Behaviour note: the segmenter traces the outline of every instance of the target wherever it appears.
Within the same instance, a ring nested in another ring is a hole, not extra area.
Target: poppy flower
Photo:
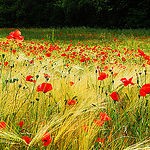
[[[45,56],[50,57],[51,55],[51,53],[45,53]]]
[[[83,58],[79,61],[81,62],[85,62],[86,60],[87,59]]]
[[[4,66],[7,66],[8,64],[8,62],[4,62]]]
[[[108,74],[107,74],[103,72],[101,72],[101,74],[99,70],[99,74],[98,80],[103,80],[107,78],[108,78]]]
[[[6,127],[6,123],[4,122],[0,122],[0,129],[2,129]]]
[[[48,74],[44,74],[44,77],[49,79],[50,77]]]
[[[34,63],[32,59],[31,61],[28,62],[31,64],[33,64]]]
[[[121,81],[125,84],[123,85],[126,86],[129,84],[134,85],[134,83],[132,81],[133,77],[131,77],[131,79],[130,77],[128,81],[126,78],[123,78],[119,81]]]
[[[120,101],[119,98],[118,92],[114,92],[110,95],[112,99],[116,101]]]
[[[97,142],[103,143],[105,140],[106,139],[102,139],[99,137],[96,138],[98,139],[94,141]]]
[[[24,38],[25,37],[21,36],[21,32],[18,30],[13,31],[15,32],[10,32],[9,36],[5,37],[8,39],[14,39],[22,41]]]
[[[105,121],[97,120],[95,118],[95,122],[97,126],[102,126],[104,122]]]
[[[41,57],[39,57],[35,59],[39,60],[42,60],[44,58]]]
[[[150,93],[150,83],[148,84],[143,85],[139,92],[141,96],[145,96]]]
[[[45,93],[52,90],[53,89],[51,84],[49,83],[43,83],[39,85],[38,84],[37,89],[38,93],[39,91],[43,91]]]
[[[29,81],[35,83],[36,81],[37,80],[33,80],[33,76],[30,75],[26,77],[26,81]]]
[[[83,130],[88,132],[89,128],[88,130],[88,125],[84,125],[82,126]]]
[[[126,61],[125,57],[122,57],[122,61]]]
[[[21,121],[19,123],[20,128],[22,128],[22,127],[24,123],[25,122]]]
[[[99,116],[102,121],[108,121],[112,119],[106,114],[101,112],[100,112],[100,115]]]
[[[69,99],[67,103],[69,105],[75,105],[76,101],[75,103],[75,100]]]
[[[47,146],[51,143],[52,139],[50,136],[49,132],[46,132],[43,136],[41,140],[42,140],[44,146]]]
[[[88,130],[88,125],[83,125],[82,128],[85,129],[83,130],[88,132],[89,128]]]
[[[72,86],[74,83],[75,82],[70,82],[70,86]]]
[[[26,136],[22,136],[24,137],[20,137],[25,140],[27,144],[29,144],[31,140],[32,139]]]

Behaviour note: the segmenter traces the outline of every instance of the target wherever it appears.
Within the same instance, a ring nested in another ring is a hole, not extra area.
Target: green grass
[[[72,150],[85,150],[89,149],[93,150],[104,149],[123,149],[146,148],[150,147],[149,139],[150,137],[150,105],[149,101],[150,95],[148,94],[144,97],[140,96],[139,91],[144,84],[150,83],[150,66],[148,63],[150,52],[150,30],[139,29],[137,30],[116,30],[89,28],[68,28],[46,29],[19,29],[25,41],[7,41],[6,37],[8,36],[10,32],[16,29],[0,29],[0,83],[0,122],[6,122],[6,127],[0,130],[0,149],[21,149],[34,150],[49,149],[63,150],[67,149]],[[47,82],[52,84],[53,89],[47,93],[37,92],[37,86]],[[106,113],[112,120],[107,121],[101,126],[97,126],[94,120],[100,120],[99,116],[100,112]],[[48,146],[43,146],[41,139],[46,131],[50,133],[52,140]],[[134,85],[125,86],[121,81],[121,78],[131,78],[132,76]],[[114,101],[110,96],[111,92],[118,92],[120,101]],[[108,74],[108,78],[106,78],[102,81],[98,80],[99,75],[99,71]],[[32,75],[36,83],[26,81],[27,75]],[[27,136],[32,139],[28,145],[21,137]],[[69,99],[75,100],[75,105],[67,105]],[[95,142],[98,138],[105,139],[104,142]],[[138,51],[143,51],[146,55],[140,56]],[[24,121],[22,128],[18,125],[20,121]],[[51,77],[47,80],[43,74],[47,74]],[[51,57],[47,57],[45,53],[51,53]],[[13,55],[13,50],[17,51]],[[42,60],[37,59],[42,56]],[[69,82],[74,82],[73,86]],[[125,61],[121,60],[124,56]],[[86,57],[85,61],[81,60]],[[66,56],[62,56],[65,52]],[[29,62],[33,59],[33,63]],[[8,61],[8,65],[4,64]]]

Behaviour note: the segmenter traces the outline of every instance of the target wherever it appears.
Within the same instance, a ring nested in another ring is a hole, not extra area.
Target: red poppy
[[[112,119],[106,114],[101,112],[100,112],[100,115],[99,116],[102,121],[108,121]]]
[[[42,84],[37,86],[37,91],[40,92],[38,91],[43,91],[45,93],[52,90],[53,89],[51,84],[49,83],[42,83]]]
[[[4,62],[4,66],[7,66],[8,64],[8,62]]]
[[[62,56],[68,56],[64,53],[62,54],[60,55]]]
[[[46,132],[43,136],[41,140],[42,140],[44,146],[47,146],[51,143],[52,139],[49,133],[50,132]]]
[[[102,139],[99,137],[96,138],[98,139],[94,141],[97,142],[103,143],[105,140],[106,139]]]
[[[22,127],[24,123],[25,122],[21,121],[19,123],[20,128],[22,128]]]
[[[105,121],[97,120],[95,118],[95,122],[97,126],[102,126],[104,122]]]
[[[103,72],[101,72],[101,74],[99,70],[99,74],[98,80],[103,80],[107,78],[108,78],[108,74],[107,74]]]
[[[142,96],[145,96],[150,93],[150,83],[148,84],[143,85],[139,92],[140,92],[141,97]]]
[[[35,59],[41,60],[44,58],[41,57],[39,57]]]
[[[114,92],[110,95],[113,100],[120,101],[119,98],[118,92]]]
[[[75,100],[69,99],[67,103],[69,105],[75,105],[76,101],[75,103]]]
[[[125,57],[122,57],[122,61],[126,61]]]
[[[44,77],[49,79],[50,77],[48,74],[44,74]]]
[[[15,30],[15,32],[10,32],[9,36],[5,37],[8,39],[12,39],[21,40],[21,42],[24,38],[25,37],[21,36],[20,37],[21,33],[19,30]]]
[[[32,59],[31,61],[28,62],[31,64],[33,64],[34,63]]]
[[[6,123],[4,122],[0,122],[0,129],[2,129],[6,127]]]
[[[51,53],[45,53],[46,56],[49,57],[51,56]]]
[[[88,125],[83,125],[82,128],[85,129],[83,130],[88,132],[89,128],[88,130]]]
[[[17,37],[21,35],[21,32],[19,30],[15,30],[14,34],[12,35],[15,37]]]
[[[29,144],[31,140],[32,139],[26,136],[22,136],[24,137],[20,137],[25,140],[27,144]]]
[[[70,82],[70,86],[72,86],[74,83],[75,82]]]
[[[33,80],[33,76],[30,75],[26,77],[26,81],[29,81],[35,83],[36,81],[37,80]]]
[[[131,82],[133,78],[134,77],[129,78],[129,80],[125,79],[127,78],[123,78],[119,81],[121,81],[125,84],[123,85],[126,86],[129,84],[134,85],[134,84],[135,83]]]

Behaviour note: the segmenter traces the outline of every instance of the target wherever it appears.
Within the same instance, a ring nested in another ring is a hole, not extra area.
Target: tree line
[[[0,0],[0,27],[58,27],[69,26],[67,27],[81,26],[109,28],[150,28],[150,18],[149,20],[150,12],[150,0],[24,0]]]

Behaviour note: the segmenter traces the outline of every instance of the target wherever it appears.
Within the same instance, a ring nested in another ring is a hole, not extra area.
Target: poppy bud
[[[107,90],[105,91],[106,97],[108,95]]]
[[[39,101],[39,98],[36,98],[37,101]]]
[[[138,96],[140,100],[141,95],[139,94]]]
[[[19,88],[21,88],[21,86],[23,85],[19,84]]]
[[[39,78],[39,75],[36,75],[36,78]]]
[[[5,56],[5,54],[2,54],[3,59]]]

